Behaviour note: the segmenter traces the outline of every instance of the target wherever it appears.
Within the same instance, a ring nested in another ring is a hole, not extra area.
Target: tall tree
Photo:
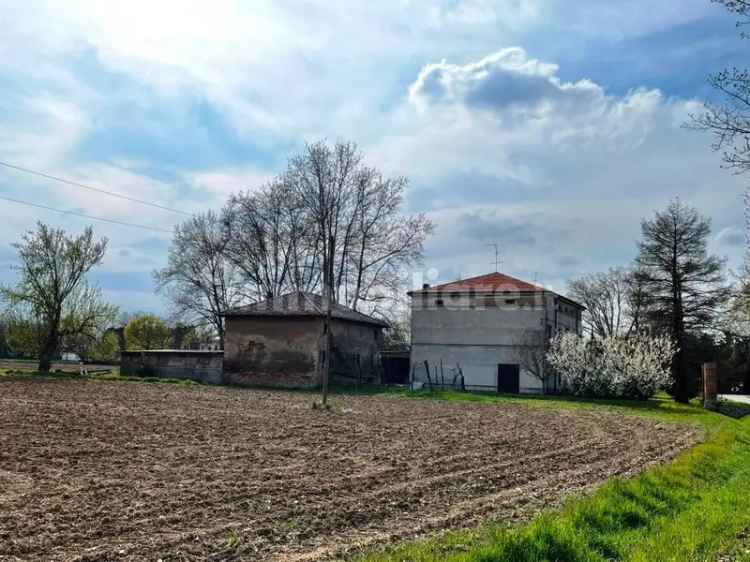
[[[381,306],[395,292],[403,290],[404,270],[421,259],[424,241],[433,229],[432,223],[422,214],[408,216],[402,213],[403,195],[407,182],[403,177],[386,178],[374,168],[365,165],[363,156],[354,143],[338,143],[332,146],[320,141],[307,147],[291,159],[286,170],[261,190],[237,195],[231,199],[224,212],[228,241],[226,252],[232,262],[242,271],[252,298],[257,300],[291,290],[324,292],[325,278],[330,277],[334,300],[370,312],[389,308]]]
[[[339,301],[341,287],[345,280],[347,257],[352,249],[355,235],[357,202],[356,193],[362,173],[362,156],[354,143],[336,143],[332,148],[323,142],[307,145],[304,152],[291,158],[284,182],[292,188],[302,206],[306,211],[315,230],[315,237],[321,258],[321,268],[325,279],[332,270],[332,278],[325,282],[334,301]]]
[[[433,230],[433,225],[425,215],[402,216],[400,211],[407,182],[403,177],[385,178],[373,168],[366,168],[361,171],[356,188],[354,243],[348,258],[352,280],[346,285],[345,301],[356,310],[361,303],[375,304],[388,299],[388,293],[397,293],[402,291],[401,273],[403,269],[421,261],[424,240]]]
[[[650,324],[664,329],[671,335],[677,350],[672,362],[672,372],[675,399],[685,403],[689,398],[689,394],[685,348],[687,333],[710,327],[718,310],[730,295],[723,274],[724,260],[707,253],[707,244],[710,231],[710,220],[676,199],[665,210],[656,212],[653,218],[641,222],[642,239],[639,243],[639,254],[637,258],[639,281],[649,298]]]
[[[364,164],[364,158],[355,143],[340,143],[330,146],[323,142],[308,145],[303,152],[291,159],[283,181],[296,194],[298,203],[305,211],[314,230],[314,249],[319,253],[321,273],[333,268],[332,282],[333,298],[356,309],[363,303],[375,303],[403,282],[399,275],[405,267],[418,262],[421,257],[425,239],[432,233],[433,225],[425,215],[404,216],[401,209],[407,181],[404,177],[387,178],[375,169]]]
[[[226,256],[242,273],[246,293],[251,300],[261,300],[269,295],[277,296],[289,290],[306,291],[312,290],[319,285],[320,279],[318,243],[306,212],[300,205],[295,193],[284,183],[283,178],[278,178],[257,192],[241,193],[230,198],[223,214],[227,243],[225,250]]]
[[[39,372],[49,372],[52,361],[66,339],[72,340],[86,333],[93,327],[114,317],[116,310],[102,301],[100,290],[88,285],[86,275],[92,268],[101,263],[106,249],[107,239],[95,240],[92,227],[87,227],[81,236],[69,236],[64,231],[39,223],[36,230],[25,233],[20,243],[14,244],[22,264],[16,268],[21,278],[15,288],[5,287],[0,290],[0,295],[14,308],[25,308],[39,325]]]
[[[228,242],[221,217],[211,210],[193,217],[176,227],[169,251],[167,267],[153,273],[158,289],[165,293],[170,301],[174,317],[189,322],[210,325],[216,332],[223,350],[224,336],[223,313],[241,303],[243,296],[239,273],[235,265],[227,259],[226,248]]]

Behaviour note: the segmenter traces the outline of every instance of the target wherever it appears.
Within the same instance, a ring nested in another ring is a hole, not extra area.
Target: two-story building
[[[426,285],[420,290],[411,291],[411,367],[413,381],[441,385],[452,385],[462,374],[465,387],[472,390],[490,390],[511,393],[539,393],[557,390],[558,382],[555,376],[544,370],[542,361],[549,339],[561,330],[581,334],[581,315],[584,307],[574,301],[537,285],[500,273],[486,275],[435,286]]]

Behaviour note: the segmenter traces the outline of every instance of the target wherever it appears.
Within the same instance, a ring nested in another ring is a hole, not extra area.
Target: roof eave
[[[294,319],[305,318],[318,319],[325,318],[325,314],[321,313],[309,313],[305,314],[299,313],[282,313],[274,314],[246,312],[228,312],[221,315],[226,318],[248,318],[281,319]],[[378,326],[389,329],[390,325],[384,321],[372,318],[348,318],[333,314],[332,318],[336,320]]]

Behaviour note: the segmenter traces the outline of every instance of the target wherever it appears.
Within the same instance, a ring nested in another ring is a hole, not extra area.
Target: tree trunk
[[[220,350],[224,350],[225,337],[225,330],[221,320],[220,318],[219,320],[216,327],[217,327],[217,331],[219,340],[219,348]]]
[[[58,343],[58,334],[56,328],[51,328],[40,349],[38,371],[41,373],[46,374],[50,372],[52,361],[57,351]]]
[[[689,403],[689,394],[687,384],[687,373],[684,349],[685,334],[682,287],[681,279],[678,275],[679,266],[677,242],[679,235],[676,224],[672,249],[671,263],[672,275],[672,330],[673,338],[677,346],[677,351],[672,363],[672,373],[675,384],[674,391],[674,397],[677,402],[684,403]]]
[[[685,403],[689,403],[689,393],[687,377],[687,371],[684,352],[682,349],[682,341],[679,342],[680,347],[674,357],[672,368],[673,378],[675,382],[674,393],[674,397],[677,402]]]
[[[674,340],[678,348],[673,360],[672,367],[672,371],[675,384],[674,391],[674,397],[677,402],[685,403],[689,403],[689,391],[688,387],[686,358],[684,350],[685,344],[685,331],[683,315],[681,292],[679,285],[675,288],[675,299],[673,305],[673,333]]]

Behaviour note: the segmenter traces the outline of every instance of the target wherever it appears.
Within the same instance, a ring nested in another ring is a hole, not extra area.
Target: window
[[[436,299],[435,303],[436,307],[441,308],[444,306],[444,302],[443,299]]]
[[[505,302],[506,305],[514,305],[516,304],[516,300],[514,299],[506,299]]]

